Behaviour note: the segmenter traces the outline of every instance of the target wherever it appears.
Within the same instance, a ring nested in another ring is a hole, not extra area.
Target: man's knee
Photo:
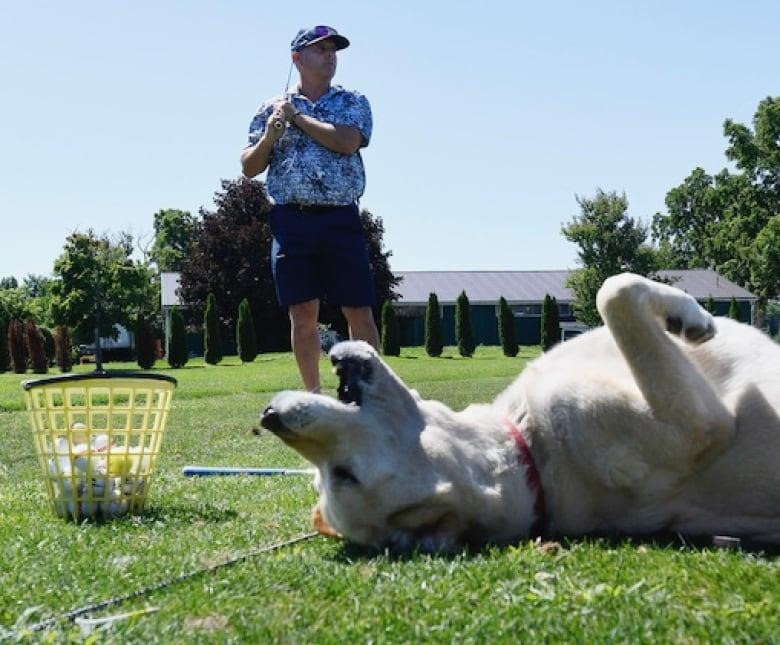
[[[311,327],[316,327],[319,311],[319,300],[312,300],[292,305],[288,308],[289,315],[292,325],[298,328]]]
[[[352,324],[354,323],[358,324],[363,323],[374,323],[372,308],[368,306],[354,307],[343,306],[342,311],[348,323]]]

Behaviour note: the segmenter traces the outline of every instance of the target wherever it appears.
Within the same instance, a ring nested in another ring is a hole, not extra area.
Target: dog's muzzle
[[[260,423],[262,427],[277,435],[287,434],[291,431],[284,425],[280,416],[273,407],[269,405],[263,412],[261,416]]]

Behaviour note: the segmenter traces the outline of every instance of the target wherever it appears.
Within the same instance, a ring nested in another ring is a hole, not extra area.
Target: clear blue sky
[[[260,101],[283,90],[289,63],[289,42],[300,26],[329,23],[352,40],[352,46],[340,54],[337,82],[368,95],[374,111],[374,136],[364,155],[369,182],[361,205],[384,220],[392,269],[559,269],[576,267],[576,247],[562,239],[560,227],[580,212],[574,196],[592,197],[598,188],[626,193],[630,215],[646,221],[664,207],[664,196],[698,165],[713,174],[727,165],[722,124],[727,117],[750,125],[759,101],[780,91],[780,1],[662,0],[652,2],[559,0],[551,3],[417,0],[280,3],[152,0],[132,2],[29,0],[0,6],[0,215],[0,276],[49,275],[69,232],[91,229],[111,235],[126,231],[149,242],[154,213],[162,208],[211,209],[222,178],[236,179],[249,121]]]

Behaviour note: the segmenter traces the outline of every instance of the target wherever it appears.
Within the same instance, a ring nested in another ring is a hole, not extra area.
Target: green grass
[[[220,567],[94,613],[97,617],[153,606],[159,611],[116,623],[95,633],[97,642],[281,642],[285,643],[410,642],[778,642],[780,627],[776,606],[780,593],[778,560],[770,556],[673,544],[572,540],[550,549],[531,542],[450,557],[413,556],[394,558],[319,536]],[[34,635],[25,630],[32,624],[89,604],[132,593],[309,532],[309,511],[315,499],[308,477],[184,479],[179,473],[185,464],[304,467],[306,463],[270,435],[253,436],[259,413],[277,390],[300,387],[291,355],[261,355],[253,364],[242,365],[232,356],[216,367],[195,360],[175,372],[160,361],[158,371],[174,375],[179,381],[146,513],[101,524],[76,524],[56,518],[48,506],[34,452],[20,381],[35,377],[0,374],[0,547],[0,638],[80,642],[80,629],[65,619]],[[506,386],[537,350],[524,348],[519,358],[505,359],[497,348],[479,348],[473,359],[461,359],[450,347],[442,359],[430,359],[419,349],[388,360],[410,386],[459,410],[471,402],[488,400]],[[329,374],[323,384],[332,391],[337,381]]]

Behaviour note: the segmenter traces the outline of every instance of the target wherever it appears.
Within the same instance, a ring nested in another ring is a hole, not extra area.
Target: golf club
[[[186,477],[219,476],[244,475],[259,476],[312,475],[316,474],[316,470],[312,469],[272,468],[253,468],[201,466],[190,465],[182,468],[182,474]]]

